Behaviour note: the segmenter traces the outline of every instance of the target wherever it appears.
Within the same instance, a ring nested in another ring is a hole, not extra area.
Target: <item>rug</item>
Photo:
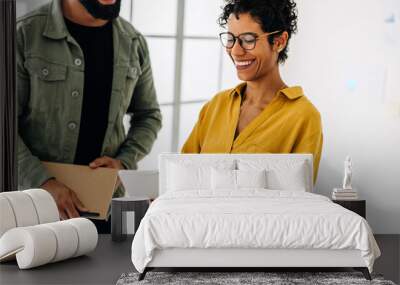
[[[138,284],[142,285],[149,284],[165,285],[163,284],[178,285],[194,284],[233,285],[261,284],[272,285],[283,285],[314,284],[318,285],[322,284],[335,285],[356,285],[360,284],[377,285],[395,285],[393,281],[386,280],[380,275],[372,275],[373,281],[366,280],[361,272],[148,272],[144,280],[138,281],[139,273],[123,273],[115,285],[134,285]]]

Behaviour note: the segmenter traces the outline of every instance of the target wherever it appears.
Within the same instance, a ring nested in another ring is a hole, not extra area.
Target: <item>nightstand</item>
[[[361,217],[366,218],[366,200],[331,200],[335,203],[340,205],[345,208],[354,212],[361,216]]]
[[[133,211],[135,214],[135,233],[138,228],[142,218],[143,218],[149,206],[149,198],[145,197],[124,197],[120,198],[113,198],[111,206],[111,231],[112,241],[123,241],[126,239],[127,235],[123,233],[123,229],[126,224],[126,220],[124,219],[123,212],[128,212]]]

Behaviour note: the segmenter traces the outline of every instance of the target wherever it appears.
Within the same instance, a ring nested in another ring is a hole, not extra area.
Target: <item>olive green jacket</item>
[[[55,0],[19,19],[17,23],[17,83],[18,117],[18,147],[19,189],[38,187],[51,177],[39,161],[73,163],[78,139],[81,114],[85,64],[83,54],[78,44],[68,32],[64,20],[60,0]],[[114,64],[112,90],[107,128],[101,152],[101,156],[108,156],[121,160],[126,169],[135,169],[139,160],[149,153],[161,127],[161,115],[154,86],[148,50],[144,37],[127,22],[119,17],[113,21]],[[123,118],[126,113],[131,114],[131,126],[127,134],[124,129]],[[122,192],[115,195],[121,196]]]

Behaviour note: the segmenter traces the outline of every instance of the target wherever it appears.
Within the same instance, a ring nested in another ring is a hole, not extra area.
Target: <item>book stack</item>
[[[356,190],[352,189],[346,189],[338,188],[334,188],[332,195],[332,199],[335,200],[357,200],[358,198],[358,194]]]

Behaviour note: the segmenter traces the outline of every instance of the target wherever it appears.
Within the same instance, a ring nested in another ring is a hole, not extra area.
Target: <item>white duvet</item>
[[[380,251],[373,236],[372,232],[366,220],[354,213],[339,206],[323,196],[306,192],[247,189],[248,190],[211,192],[203,191],[183,191],[166,193],[154,201],[140,224],[132,244],[132,261],[136,269],[141,273],[152,258],[155,249],[175,248],[270,248],[277,249],[281,248],[300,249],[359,249],[367,267],[372,272],[374,260],[380,255]]]

